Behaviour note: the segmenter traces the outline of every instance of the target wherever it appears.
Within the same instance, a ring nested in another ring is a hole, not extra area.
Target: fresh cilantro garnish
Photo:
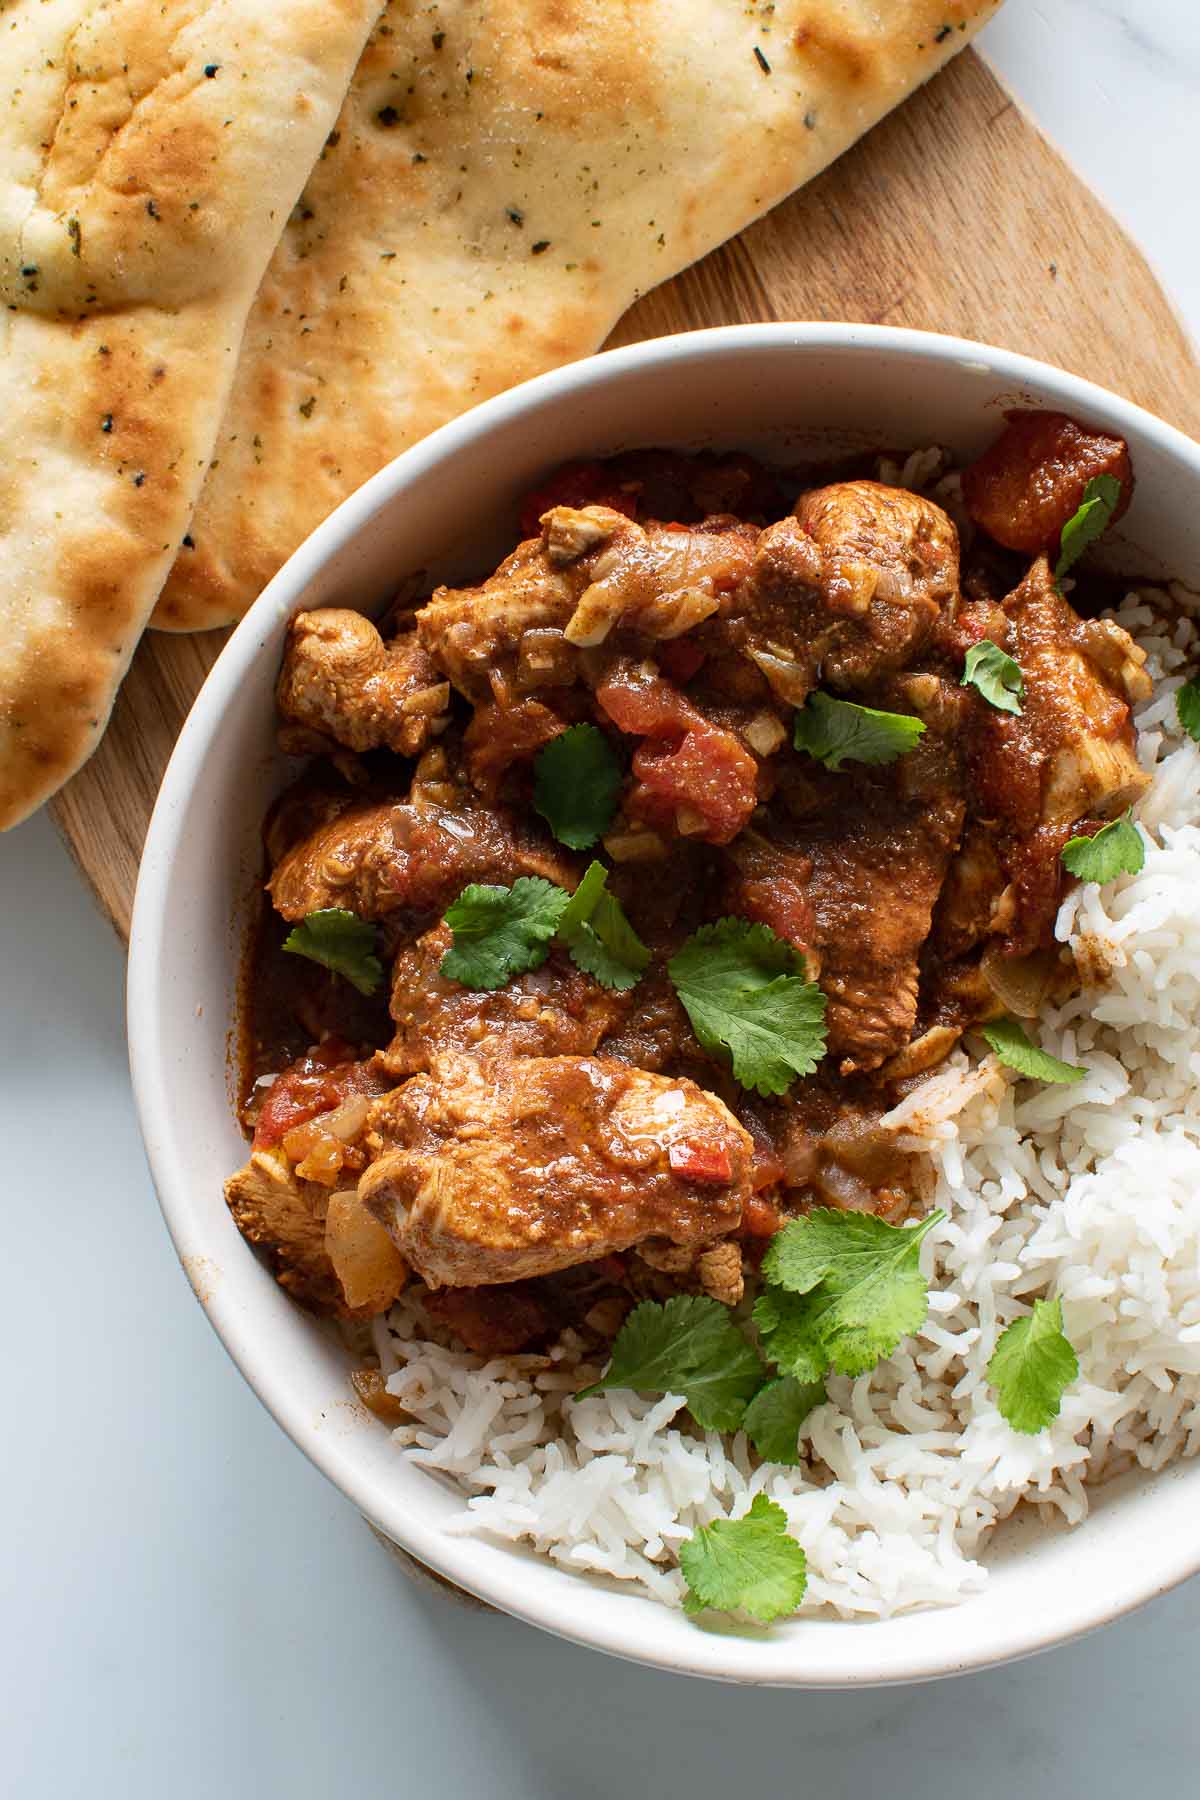
[[[889,764],[912,749],[927,727],[915,716],[897,714],[834,698],[818,691],[809,696],[804,707],[795,714],[793,739],[796,749],[804,751],[834,771],[846,760],[868,764]]]
[[[550,943],[569,899],[566,891],[539,877],[519,877],[510,887],[470,884],[444,915],[453,932],[453,946],[442,959],[441,973],[475,990],[492,990],[502,986],[513,976],[539,967],[549,955]]]
[[[860,1375],[893,1352],[901,1339],[921,1327],[928,1309],[927,1287],[919,1265],[919,1245],[932,1226],[946,1216],[939,1209],[913,1227],[893,1227],[871,1214],[817,1209],[777,1233],[763,1261],[763,1273],[769,1284],[753,1310],[766,1354],[784,1371],[803,1383],[819,1379],[829,1364],[845,1375]]]
[[[808,980],[803,956],[764,925],[727,917],[698,930],[669,962],[667,970],[701,1044],[713,1054],[727,1053],[736,1081],[764,1096],[784,1093],[795,1077],[812,1073],[826,1050],[825,997],[817,985]]]
[[[1063,1330],[1061,1298],[1056,1297],[1051,1301],[1034,1300],[1032,1314],[1014,1321],[1000,1337],[987,1369],[988,1378],[996,1392],[999,1411],[1016,1431],[1032,1434],[1040,1431],[1059,1415],[1063,1392],[1079,1375],[1078,1357]]]
[[[760,1454],[768,1461],[790,1466],[800,1462],[798,1439],[800,1430],[812,1410],[826,1399],[824,1380],[802,1383],[789,1375],[765,1382],[747,1407],[742,1427]]]
[[[709,1609],[744,1612],[764,1623],[795,1611],[803,1597],[807,1580],[805,1552],[787,1530],[788,1520],[782,1506],[757,1493],[747,1513],[740,1519],[722,1519],[700,1529],[679,1547],[679,1562],[689,1588],[684,1609],[693,1614]]]
[[[1181,727],[1193,740],[1200,742],[1200,677],[1194,677],[1182,686],[1176,693],[1176,714]]]
[[[651,960],[651,953],[636,935],[617,899],[607,891],[607,872],[601,863],[592,862],[559,920],[558,934],[577,966],[609,989],[624,990],[634,986]]]
[[[1110,474],[1100,474],[1087,482],[1079,508],[1063,527],[1060,542],[1060,554],[1055,569],[1055,580],[1060,580],[1080,558],[1088,547],[1104,533],[1120,500],[1121,482]]]
[[[982,1034],[1001,1063],[1013,1068],[1023,1077],[1059,1084],[1074,1084],[1085,1077],[1086,1069],[1057,1059],[1033,1044],[1019,1022],[1012,1017],[1002,1017],[982,1027]]]
[[[589,920],[601,896],[606,893],[608,871],[600,862],[593,860],[578,883],[559,919],[558,929],[561,936],[568,938]]]
[[[593,861],[573,894],[539,877],[519,877],[511,887],[469,885],[444,915],[453,932],[453,945],[441,961],[441,973],[475,990],[495,990],[514,976],[539,967],[546,961],[554,937],[564,944],[577,966],[610,989],[632,988],[651,959],[651,953],[635,934],[618,901],[607,890],[607,872],[601,864]]]
[[[283,945],[284,950],[303,956],[330,969],[347,980],[361,993],[368,996],[374,993],[383,977],[383,967],[375,951],[377,938],[376,927],[349,910],[330,908],[311,912],[290,932]]]
[[[983,639],[968,650],[961,685],[973,685],[984,699],[996,709],[1018,715],[1022,712],[1021,699],[1024,694],[1024,683],[1019,664],[990,639]]]
[[[763,1372],[759,1356],[736,1327],[727,1308],[714,1299],[701,1296],[679,1296],[661,1304],[645,1300],[628,1316],[614,1343],[611,1361],[602,1379],[575,1396],[580,1399],[605,1390],[622,1388],[683,1395],[695,1420],[702,1428],[726,1431],[738,1429],[748,1402],[759,1386]]]
[[[1142,838],[1128,813],[1105,825],[1093,836],[1075,836],[1068,841],[1061,852],[1061,861],[1068,871],[1083,881],[1104,884],[1125,873],[1138,873],[1144,865],[1145,849]]]
[[[589,848],[611,825],[622,780],[622,766],[604,733],[592,723],[575,724],[548,743],[537,755],[534,765],[534,805],[558,840],[574,850]]]
[[[822,1337],[819,1320],[808,1296],[790,1294],[779,1288],[766,1286],[753,1306],[752,1317],[759,1331],[762,1350],[767,1358],[784,1374],[790,1376],[804,1387],[822,1380],[830,1365],[830,1358]]]

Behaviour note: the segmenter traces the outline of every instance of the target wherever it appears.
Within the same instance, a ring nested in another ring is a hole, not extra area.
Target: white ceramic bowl
[[[413,447],[348,500],[294,555],[234,634],[190,713],[162,785],[143,856],[132,930],[128,992],[130,1053],[140,1120],[165,1217],[184,1267],[220,1338],[262,1400],[301,1449],[383,1533],[458,1584],[511,1613],[579,1642],[666,1668],[745,1682],[818,1687],[916,1680],[984,1666],[1058,1643],[1121,1615],[1200,1568],[1200,1463],[1118,1483],[1097,1494],[1092,1517],[1074,1533],[1022,1526],[996,1547],[988,1591],[958,1607],[861,1624],[798,1619],[763,1632],[699,1627],[679,1613],[484,1539],[447,1535],[442,1528],[462,1500],[403,1456],[384,1428],[349,1399],[345,1360],[326,1334],[287,1299],[237,1233],[222,1199],[222,1180],[246,1155],[231,1109],[227,1055],[245,903],[259,872],[259,821],[286,768],[274,749],[273,691],[287,620],[304,605],[382,605],[403,577],[421,568],[447,580],[482,574],[510,544],[516,498],[561,460],[634,446],[735,447],[770,451],[944,443],[968,457],[996,436],[1006,404],[1057,406],[1129,439],[1139,486],[1123,529],[1134,563],[1200,582],[1200,447],[1139,409],[1081,380],[1003,351],[910,331],[835,324],[744,326],[650,341],[548,374],[485,404]]]

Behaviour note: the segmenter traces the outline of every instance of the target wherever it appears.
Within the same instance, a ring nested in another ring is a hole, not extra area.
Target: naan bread
[[[230,408],[200,505],[152,622],[176,630],[220,625],[241,614],[294,548],[339,501],[398,452],[470,405],[540,371],[592,352],[637,295],[695,260],[811,178],[964,45],[999,6],[993,0],[626,0],[391,0],[362,60],[338,122],[277,250],[251,315]]]
[[[103,730],[115,691],[189,521],[228,396],[248,309],[283,224],[333,122],[378,7],[378,0],[18,0],[0,8],[0,544],[0,828],[32,812],[90,753]]]

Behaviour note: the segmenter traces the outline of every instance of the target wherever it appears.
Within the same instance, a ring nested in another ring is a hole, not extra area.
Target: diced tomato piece
[[[535,537],[539,533],[541,517],[545,512],[558,505],[580,508],[590,505],[604,505],[634,518],[637,513],[636,497],[618,486],[612,471],[599,462],[575,462],[564,465],[544,484],[527,495],[520,508],[519,524],[522,538]]]
[[[705,662],[706,652],[685,636],[660,643],[656,650],[656,659],[665,676],[672,681],[681,685],[692,679]]]
[[[626,801],[629,814],[663,830],[677,830],[677,814],[683,810],[698,817],[700,825],[691,835],[715,844],[727,844],[737,835],[757,804],[757,763],[732,732],[713,724],[666,680],[617,673],[597,689],[596,701],[621,730],[647,739],[632,758],[637,784]]]
[[[782,1227],[782,1219],[775,1205],[753,1194],[745,1204],[742,1217],[742,1232],[746,1235],[757,1238],[767,1238],[776,1234]]]
[[[660,737],[670,734],[682,736],[685,731],[705,722],[698,710],[666,680],[619,671],[600,685],[596,692],[597,702],[621,730],[632,735]]]
[[[678,815],[682,810],[699,816],[701,828],[687,834],[717,845],[728,843],[739,833],[757,804],[757,765],[732,734],[715,728],[688,732],[674,751],[657,741],[644,744],[635,754],[632,765],[638,783],[628,798],[629,813],[661,827],[670,824],[678,828]]]
[[[1122,516],[1132,495],[1133,473],[1127,446],[1123,439],[1088,430],[1063,413],[1016,410],[1006,413],[1007,428],[994,445],[962,474],[962,490],[967,512],[996,542],[1027,555],[1056,554],[1064,526],[1079,508],[1089,481],[1104,473],[1119,481],[1122,492],[1112,519]]]
[[[671,1143],[668,1152],[671,1171],[684,1180],[707,1185],[729,1185],[733,1178],[732,1160],[728,1146],[696,1139],[680,1139]]]
[[[295,1127],[338,1107],[354,1093],[376,1094],[385,1091],[390,1084],[365,1063],[350,1061],[350,1047],[339,1039],[330,1039],[316,1047],[278,1076],[268,1091],[257,1119],[253,1142],[254,1150],[275,1146]],[[329,1059],[340,1054],[341,1060],[334,1062]]]

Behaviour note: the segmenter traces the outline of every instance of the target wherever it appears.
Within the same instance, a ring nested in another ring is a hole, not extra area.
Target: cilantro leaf
[[[625,990],[635,985],[651,960],[651,952],[636,935],[617,899],[607,891],[607,872],[601,863],[592,862],[567,904],[558,925],[558,937],[565,943],[576,966],[610,989]]]
[[[766,1382],[750,1402],[743,1420],[743,1428],[758,1451],[766,1460],[792,1467],[800,1461],[798,1446],[799,1431],[812,1410],[826,1399],[824,1380],[801,1383],[789,1375]]]
[[[1176,714],[1181,727],[1193,740],[1200,742],[1200,677],[1194,677],[1182,686],[1176,693]]]
[[[704,1429],[735,1430],[740,1426],[746,1406],[760,1384],[763,1370],[757,1353],[734,1324],[728,1309],[716,1300],[701,1296],[678,1296],[662,1304],[645,1300],[628,1316],[614,1343],[611,1361],[602,1379],[577,1394],[578,1400],[605,1390],[622,1388],[683,1395],[696,1422]]]
[[[1030,1434],[1039,1432],[1059,1415],[1063,1392],[1079,1375],[1079,1363],[1075,1352],[1063,1330],[1061,1298],[1056,1297],[1051,1301],[1034,1300],[1032,1313],[1011,1323],[998,1341],[987,1370],[1001,1414],[1015,1430]]]
[[[326,967],[346,979],[361,993],[369,996],[376,991],[383,977],[383,967],[375,952],[377,940],[376,927],[348,910],[330,907],[312,912],[290,932],[283,945],[283,950],[300,955]]]
[[[621,763],[603,732],[596,725],[583,723],[570,727],[542,748],[534,762],[534,805],[558,840],[574,850],[591,847],[610,826],[623,778]]]
[[[1019,664],[991,640],[983,639],[967,651],[961,686],[973,685],[984,699],[996,709],[1018,715],[1022,713],[1021,699],[1024,694],[1024,683]]]
[[[808,1582],[804,1548],[789,1534],[785,1510],[760,1492],[742,1519],[721,1519],[701,1529],[679,1546],[679,1563],[689,1587],[684,1609],[693,1614],[708,1609],[745,1612],[764,1623],[797,1610]]]
[[[1145,859],[1145,847],[1140,834],[1132,822],[1130,813],[1126,812],[1123,816],[1105,825],[1093,836],[1075,836],[1068,841],[1061,852],[1061,861],[1068,871],[1083,881],[1104,884],[1124,873],[1137,873],[1142,869]]]
[[[1074,1084],[1083,1078],[1087,1072],[1085,1068],[1069,1064],[1054,1057],[1033,1044],[1019,1022],[1011,1017],[1002,1017],[981,1028],[983,1036],[1001,1063],[1013,1068],[1023,1077],[1059,1084]]]
[[[759,1331],[763,1353],[784,1375],[792,1377],[803,1387],[822,1381],[831,1361],[821,1334],[819,1319],[806,1297],[787,1293],[782,1288],[765,1287],[752,1308],[752,1318]]]
[[[804,707],[795,714],[793,740],[796,748],[807,753],[835,772],[847,760],[868,764],[889,764],[913,748],[926,729],[924,722],[913,716],[893,713],[834,698],[818,691],[810,694]]]
[[[621,990],[634,986],[651,959],[651,953],[635,934],[618,901],[607,890],[607,872],[601,863],[592,862],[573,894],[539,877],[519,877],[511,887],[469,885],[444,915],[453,932],[453,945],[441,962],[441,973],[475,990],[493,990],[503,985],[513,976],[541,966],[549,954],[551,939],[558,936],[578,967],[608,987]]]
[[[567,941],[580,926],[588,921],[601,895],[606,892],[608,871],[602,863],[593,859],[571,895],[558,921],[557,931]]]
[[[803,956],[764,925],[727,917],[698,930],[668,963],[668,972],[701,1044],[712,1053],[725,1053],[738,1083],[765,1096],[784,1093],[796,1076],[811,1074],[826,1051],[825,998],[817,984],[808,980]]]
[[[1079,508],[1063,527],[1060,542],[1060,554],[1055,569],[1055,581],[1060,580],[1080,558],[1088,547],[1103,534],[1111,520],[1121,497],[1121,482],[1111,474],[1100,474],[1087,482]]]
[[[495,990],[512,976],[539,967],[547,958],[552,938],[569,898],[565,891],[540,877],[519,877],[510,887],[470,884],[447,910],[444,918],[453,930],[453,947],[443,956],[441,974],[475,990]]]
[[[613,896],[605,894],[591,920],[583,924],[569,941],[569,952],[576,966],[609,989],[623,991],[635,986],[651,958],[651,953],[635,934],[619,904]]]
[[[912,1227],[894,1227],[872,1215],[822,1208],[790,1223],[773,1240],[763,1261],[763,1274],[771,1285],[763,1297],[771,1301],[763,1345],[772,1360],[780,1347],[788,1351],[787,1371],[802,1380],[815,1379],[810,1371],[821,1356],[846,1376],[861,1374],[892,1353],[902,1339],[921,1327],[928,1309],[928,1292],[919,1262],[919,1245],[932,1226],[946,1215],[937,1210]],[[753,1315],[761,1327],[760,1301]]]

